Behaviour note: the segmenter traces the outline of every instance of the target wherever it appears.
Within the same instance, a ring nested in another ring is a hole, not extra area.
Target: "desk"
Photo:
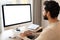
[[[10,38],[8,37],[15,36],[14,33],[16,33],[12,31],[14,30],[12,29],[8,30],[3,31],[5,32],[0,33],[0,40],[21,40],[19,37],[15,38]],[[39,32],[39,34],[40,34],[40,33]]]
[[[7,30],[1,33],[0,35],[0,39],[3,40],[20,40],[20,38],[10,38],[8,37],[15,36],[13,30],[11,29],[12,30]]]

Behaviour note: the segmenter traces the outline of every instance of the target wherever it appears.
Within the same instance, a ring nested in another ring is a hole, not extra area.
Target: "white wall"
[[[1,10],[0,11],[0,33],[1,31]],[[1,5],[0,5],[0,9],[1,9]],[[1,4],[1,0],[0,1]]]

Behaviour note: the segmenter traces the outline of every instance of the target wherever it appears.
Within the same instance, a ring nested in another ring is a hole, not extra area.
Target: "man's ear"
[[[50,16],[50,12],[48,11],[47,13],[47,17],[49,17]]]

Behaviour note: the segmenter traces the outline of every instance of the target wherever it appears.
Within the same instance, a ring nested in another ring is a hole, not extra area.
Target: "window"
[[[16,0],[1,0],[1,4],[15,4],[16,2]]]
[[[20,4],[24,4],[31,3],[32,0],[16,0],[17,4],[20,3]]]
[[[28,0],[21,0],[21,3],[28,3]]]

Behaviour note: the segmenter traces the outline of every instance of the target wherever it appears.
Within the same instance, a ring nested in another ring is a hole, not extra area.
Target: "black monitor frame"
[[[5,4],[3,5],[2,6],[2,10],[3,22],[3,26],[6,27],[12,26],[16,25],[21,24],[32,22],[32,18],[31,11],[31,4]],[[23,23],[18,23],[10,25],[5,25],[5,21],[4,10],[4,6],[17,6],[18,5],[30,5],[30,21],[22,22]]]

